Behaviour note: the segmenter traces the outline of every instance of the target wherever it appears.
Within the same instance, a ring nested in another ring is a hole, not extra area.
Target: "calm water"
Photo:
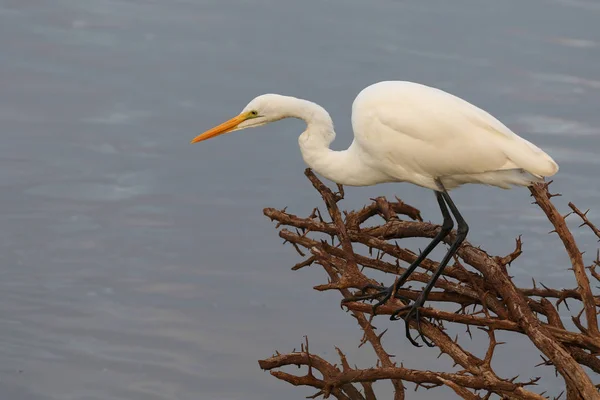
[[[315,294],[311,287],[327,280],[318,268],[292,272],[288,268],[299,260],[292,248],[282,247],[273,225],[261,214],[264,207],[283,207],[305,216],[320,201],[305,177],[296,139],[303,126],[293,120],[191,146],[187,142],[201,131],[236,114],[256,94],[275,92],[310,98],[331,111],[339,135],[333,147],[340,149],[351,143],[350,108],[353,98],[364,86],[383,79],[407,79],[442,87],[483,107],[554,156],[562,168],[552,187],[566,196],[556,199],[563,211],[570,199],[583,208],[595,208],[590,216],[600,222],[599,150],[600,146],[600,2],[589,0],[474,1],[309,0],[289,2],[270,0],[0,0],[0,119],[3,143],[0,149],[0,261],[0,397],[30,400],[154,400],[303,398],[314,391],[287,386],[258,369],[257,359],[296,348],[307,334],[314,352],[336,361],[333,345],[341,346],[352,362],[365,367],[374,362],[369,348],[357,349],[361,334],[352,318],[340,311],[337,293]],[[531,204],[527,190],[506,191],[465,186],[454,195],[471,225],[471,240],[498,254],[510,252],[515,237],[523,233],[526,253],[510,270],[523,285],[529,286],[532,278],[554,286],[573,286],[566,257],[539,210]],[[386,185],[375,188],[348,189],[344,207],[358,207],[377,195],[396,195],[422,208],[425,219],[440,219],[430,192],[407,185]],[[413,349],[404,339],[398,323],[387,336],[386,345],[408,367],[444,370],[450,363],[434,351]],[[526,369],[522,361],[515,366],[514,353],[536,365],[540,357],[528,344],[516,341],[499,355],[495,367],[506,376],[554,375],[552,370]],[[575,231],[591,258],[596,242],[583,230]],[[449,392],[435,391],[410,395],[417,399],[445,399]],[[560,381],[547,381],[549,393],[560,393]],[[383,317],[378,326],[389,325]]]

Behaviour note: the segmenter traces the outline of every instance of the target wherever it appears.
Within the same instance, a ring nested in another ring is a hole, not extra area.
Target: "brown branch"
[[[353,229],[358,229],[360,225],[370,218],[381,213],[380,207],[376,202],[366,206],[358,211],[352,211],[347,214],[346,222],[349,227]],[[414,220],[422,221],[421,215],[419,210],[411,206],[406,204],[399,199],[395,202],[388,202],[386,201],[395,214],[405,215]]]
[[[489,380],[493,378],[498,380],[489,368],[481,368],[482,361],[464,350],[456,343],[449,338],[445,333],[436,326],[425,322],[421,322],[422,334],[433,341],[443,352],[451,356],[456,363],[462,366],[476,376],[484,376]],[[343,265],[315,246],[311,250],[321,262],[332,279],[332,287],[338,288],[345,298],[349,299],[349,292],[346,290],[349,279],[340,284],[340,278],[335,274],[333,266],[340,270],[344,270]],[[321,193],[324,199],[328,205],[328,209],[339,230],[344,235],[339,237],[343,244],[343,240],[349,240],[347,234],[346,227],[339,222],[339,218],[340,214],[334,201],[328,200],[330,196],[325,186],[315,182],[316,177],[307,171],[307,175],[313,184]],[[382,349],[380,340],[374,340],[371,323],[366,320],[363,313],[357,313],[353,312],[365,334],[365,340],[369,340],[378,354],[382,362],[383,368],[387,366],[380,352],[387,355]],[[352,277],[355,277],[354,270],[356,265],[355,260],[355,255],[352,249],[343,248],[346,258],[352,257],[346,265],[352,267]],[[398,387],[398,381],[392,381],[396,387],[396,398],[401,391],[402,399],[404,396],[404,389]],[[416,327],[416,321],[411,321],[411,326]],[[365,284],[363,279],[361,286]]]
[[[312,249],[313,253],[317,259],[325,269],[334,283],[345,283],[352,279],[361,281],[363,286],[368,282],[359,270],[356,262],[352,244],[348,236],[347,230],[338,208],[336,199],[333,193],[314,175],[310,169],[306,169],[305,174],[314,186],[320,193],[326,203],[328,211],[336,227],[336,233],[342,245],[342,248],[345,252],[346,262],[342,268],[337,267],[342,271],[338,274],[332,266],[335,265],[329,255],[316,249]],[[357,312],[352,312],[365,334],[365,338],[370,342],[375,352],[379,358],[383,366],[389,366],[393,365],[389,355],[383,348],[381,344],[381,338],[375,334],[372,326],[363,313]],[[395,389],[394,400],[403,400],[405,390],[401,381],[392,379],[392,383]],[[351,295],[348,290],[340,286],[340,292],[346,298]]]
[[[378,358],[377,366],[367,369],[351,368],[346,356],[336,347],[342,366],[325,367],[326,361],[309,354],[307,345],[303,352],[276,356],[260,362],[262,367],[278,377],[291,383],[311,386],[319,390],[315,396],[373,400],[377,399],[372,383],[379,380],[392,380],[395,399],[405,399],[404,380],[428,389],[445,385],[464,399],[489,399],[492,394],[509,399],[542,399],[544,395],[531,392],[525,387],[538,383],[538,378],[523,382],[498,377],[491,366],[497,345],[495,330],[504,330],[524,334],[542,352],[543,364],[553,366],[564,379],[568,398],[599,399],[598,390],[581,366],[586,366],[596,372],[600,371],[600,338],[597,334],[597,326],[589,322],[596,319],[596,306],[600,306],[600,296],[593,296],[580,252],[562,218],[550,201],[547,185],[537,185],[530,189],[540,207],[554,226],[569,255],[578,285],[576,289],[555,289],[533,283],[533,288],[516,288],[508,274],[507,266],[516,260],[523,251],[520,236],[516,242],[515,250],[505,257],[494,257],[467,242],[462,243],[452,265],[447,267],[428,298],[432,305],[438,302],[457,305],[459,309],[454,313],[430,307],[421,308],[421,333],[461,368],[458,372],[418,371],[396,365],[382,343],[383,332],[377,335],[373,324],[372,305],[360,302],[344,303],[365,334],[360,344],[370,344]],[[380,196],[359,211],[340,212],[337,205],[344,195],[342,186],[334,193],[307,169],[306,175],[325,201],[331,222],[326,222],[316,208],[308,218],[297,217],[283,210],[265,209],[263,213],[279,224],[297,228],[296,233],[283,228],[279,235],[296,248],[299,254],[312,253],[293,268],[298,269],[314,263],[322,266],[329,277],[328,283],[315,286],[316,290],[338,290],[346,300],[352,299],[351,289],[361,289],[368,283],[378,283],[364,275],[368,270],[378,270],[397,276],[407,270],[400,262],[412,263],[417,257],[415,253],[389,241],[406,238],[431,238],[439,232],[440,226],[423,222],[418,210],[398,200],[393,203]],[[452,339],[445,332],[445,323],[461,324],[467,327],[475,326],[486,331],[489,337],[489,347],[483,358],[479,358],[459,344],[459,337]],[[567,299],[582,303],[588,325],[585,326],[574,316],[574,323],[581,331],[573,333],[563,325],[556,308]],[[438,263],[426,258],[408,281],[426,283],[430,278],[429,272],[437,268]],[[309,374],[298,377],[272,369],[293,364],[309,366]],[[377,315],[390,314],[404,304],[396,298],[377,309]],[[420,292],[405,285],[398,292],[403,299],[416,299]],[[383,219],[380,225],[364,227],[365,223],[377,215]],[[332,244],[313,238],[312,234],[326,234],[332,237]],[[355,250],[355,245],[365,245],[369,250],[369,256]],[[600,263],[599,258],[589,269],[592,276],[600,278],[595,269]],[[572,208],[595,233],[593,224],[587,224],[586,214]],[[322,373],[322,380],[312,376],[312,367]],[[453,231],[444,241],[449,244],[456,237]],[[414,330],[418,325],[411,319],[410,326]],[[484,390],[485,396],[479,396],[476,390]],[[548,299],[557,299],[556,307]],[[358,385],[362,386],[364,393],[357,391]],[[300,355],[306,363],[297,362]],[[590,309],[595,310],[590,318]]]
[[[347,263],[342,264],[315,246],[311,250],[330,276],[332,284],[325,287],[337,288],[347,300],[351,294],[347,291],[348,282],[357,277],[356,258],[350,243],[350,237],[345,227],[341,222],[341,215],[330,191],[313,175],[307,169],[306,173],[309,179],[325,200],[330,214],[337,227],[337,233],[341,241]],[[476,376],[484,376],[489,380],[493,378],[499,380],[489,369],[480,368],[481,361],[471,354],[465,351],[436,326],[422,321],[422,334],[430,339],[444,352],[449,355],[459,364]],[[381,361],[384,368],[390,365],[389,356],[382,348],[379,336],[375,336],[370,322],[364,317],[364,313],[353,312],[365,334],[365,340],[370,341]],[[392,380],[396,388],[395,398],[404,398],[404,389],[399,381]],[[360,279],[360,286],[366,283],[364,279]],[[336,271],[343,271],[341,276],[336,275]],[[412,321],[411,325],[416,328],[416,322]]]
[[[283,225],[298,227],[316,232],[335,234],[336,230],[332,224],[306,219],[272,208],[265,208],[263,212],[267,216]],[[381,239],[350,229],[349,234],[352,241],[359,242],[368,246],[382,250],[391,256],[407,263],[411,263],[416,259],[417,255],[407,250],[389,243]],[[564,289],[560,290],[548,288],[525,288],[519,289],[524,295],[564,299],[571,298],[581,300],[581,295],[577,289]],[[356,254],[358,263],[363,266],[394,274],[402,273],[405,269],[400,269],[396,265]],[[470,278],[475,277],[481,277],[469,272],[464,272],[459,269],[449,266],[444,271],[443,275],[466,283],[471,283]],[[314,246],[317,242],[305,236],[300,236],[286,230],[280,232],[290,232],[284,236],[280,234],[284,239],[289,240],[308,248]],[[403,229],[404,225],[399,225],[394,222],[380,227],[374,232],[387,231],[389,236]],[[417,237],[433,237],[437,232],[438,226],[422,222],[426,236],[422,235]],[[419,266],[431,272],[437,268],[437,263],[427,259]],[[594,296],[595,305],[600,306],[600,297]],[[335,256],[343,256],[344,252],[340,249]],[[409,229],[420,229],[417,224]],[[413,280],[420,280],[417,274]],[[330,251],[337,251],[333,247]],[[600,281],[600,273],[597,277]],[[503,262],[509,260],[504,258]]]
[[[365,317],[364,313],[356,311],[351,311],[364,333],[364,342],[369,341],[379,359],[384,367],[389,367],[394,365],[391,360],[391,356],[385,351],[381,343],[381,336],[376,335],[370,321]],[[339,281],[339,278],[335,271],[331,266],[332,259],[325,253],[319,253],[317,249],[314,249],[316,256],[320,259],[323,266],[333,282]],[[400,380],[392,379],[392,383],[395,389],[395,395],[394,400],[404,400],[405,394],[405,388]],[[340,287],[339,292],[346,298],[351,296],[349,290]]]
[[[439,380],[449,387],[458,395],[462,398],[468,400],[481,400],[481,397],[476,395],[470,391],[460,386],[456,383],[450,380],[445,379],[441,377],[438,377]]]
[[[579,346],[573,345],[575,343],[570,343],[574,346],[568,346],[567,349],[572,355],[577,362],[588,367],[597,373],[600,373],[600,359],[597,357],[585,351],[586,350],[590,350],[593,352],[598,352],[598,350],[593,349],[593,345],[589,347],[585,346]],[[545,309],[549,324],[558,329],[566,330],[558,312],[551,302],[546,299],[541,299],[541,306]]]
[[[521,236],[519,236],[516,240],[516,245],[515,250],[508,255],[503,257],[497,257],[496,260],[502,265],[509,265],[515,260],[522,254],[522,245]]]
[[[542,209],[554,227],[556,232],[559,236],[569,256],[578,285],[578,290],[581,296],[585,311],[587,326],[592,336],[600,337],[600,332],[598,326],[596,304],[585,269],[582,254],[578,247],[572,234],[568,228],[565,220],[550,201],[550,195],[548,191],[548,184],[537,184],[530,187],[530,190],[540,208]]]
[[[600,273],[596,272],[596,267],[600,267],[600,249],[598,249],[596,255],[596,257],[592,264],[589,268],[591,275],[598,281],[600,281]],[[598,300],[598,296],[595,296],[596,300]]]
[[[296,386],[309,386],[321,389],[323,394],[327,391],[339,399],[361,400],[365,398],[349,382],[336,388],[328,387],[327,381],[335,378],[341,371],[317,355],[311,354],[307,351],[303,351],[282,355],[274,356],[270,359],[259,361],[259,366],[264,370],[271,370],[270,373],[274,376]],[[275,368],[285,365],[304,365],[309,367],[309,372],[303,376],[292,375],[281,371],[271,371]],[[314,376],[312,372],[312,368],[318,369],[324,379],[319,379]],[[287,363],[278,365],[278,359],[285,359]],[[346,391],[349,393],[342,393]]]
[[[600,397],[590,379],[581,367],[558,342],[554,340],[549,330],[543,326],[528,306],[527,300],[517,289],[500,265],[492,260],[485,252],[471,247],[462,246],[458,252],[459,256],[469,264],[479,269],[491,285],[497,288],[498,292],[505,301],[512,318],[519,324],[535,346],[551,360],[570,387],[574,388],[583,398],[600,399]]]
[[[325,384],[335,388],[353,382],[374,382],[379,380],[396,379],[422,384],[447,384],[443,381],[449,381],[463,388],[469,388],[477,390],[484,389],[490,389],[502,393],[511,394],[521,399],[541,400],[546,398],[525,389],[531,382],[516,383],[505,380],[496,380],[488,381],[482,377],[476,377],[465,374],[424,371],[392,366],[366,369],[352,369],[333,375],[335,379],[324,382]],[[270,370],[288,365],[307,365],[308,360],[303,353],[291,353],[290,354],[278,355],[259,361],[260,367],[265,370]]]
[[[585,225],[589,227],[596,236],[600,239],[600,229],[598,229],[587,217],[587,213],[589,212],[589,208],[587,211],[583,212],[578,209],[572,202],[569,202],[569,206],[573,211],[575,213],[581,218],[583,222],[580,226],[580,227]]]
[[[494,318],[478,317],[471,315],[467,315],[448,312],[432,308],[422,308],[420,311],[423,316],[432,318],[438,320],[456,323],[490,328],[498,330],[526,333],[524,329],[517,323],[512,321]],[[600,353],[600,341],[583,334],[575,333],[549,325],[544,325],[556,340],[562,343],[583,348]],[[365,313],[371,313],[372,307],[368,304],[355,302],[345,303],[348,308]],[[377,315],[390,315],[399,307],[388,305],[382,305],[377,310]]]

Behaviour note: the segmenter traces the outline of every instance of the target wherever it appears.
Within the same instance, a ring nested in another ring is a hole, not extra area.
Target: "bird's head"
[[[273,94],[265,94],[255,98],[244,108],[240,114],[228,120],[197,136],[190,143],[196,143],[202,141],[227,133],[248,128],[256,127],[285,118],[287,116],[282,107],[282,103],[285,103],[285,96]]]

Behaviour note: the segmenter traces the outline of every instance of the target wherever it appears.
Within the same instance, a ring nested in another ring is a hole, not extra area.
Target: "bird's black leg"
[[[428,295],[434,286],[437,280],[442,273],[445,267],[457,251],[459,247],[466,237],[469,229],[467,223],[459,212],[454,203],[446,191],[444,190],[441,195],[453,214],[457,222],[457,235],[449,250],[438,266],[433,276],[423,291],[412,305],[403,307],[395,311],[390,318],[393,320],[398,319],[397,315],[409,308],[409,312],[403,317],[406,322],[406,334],[408,339],[416,346],[421,346],[410,336],[409,327],[410,318],[415,318],[417,322],[417,328],[420,334],[420,323],[419,308],[422,307],[426,300]],[[432,345],[422,337],[425,343],[430,346]]]
[[[405,283],[408,278],[433,249],[436,247],[453,228],[453,222],[441,192],[435,191],[435,193],[440,209],[444,219],[440,231],[401,276],[389,287],[384,287],[372,285],[368,285],[362,288],[363,293],[369,289],[374,289],[379,291],[373,294],[368,294],[356,296],[344,300],[341,302],[357,301],[362,300],[375,299],[383,296],[383,298],[373,305],[373,314],[375,314],[378,307],[386,303],[392,297],[406,300],[398,295],[398,289]]]

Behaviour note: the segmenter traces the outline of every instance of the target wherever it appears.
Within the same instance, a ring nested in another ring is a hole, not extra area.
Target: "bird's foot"
[[[400,308],[394,311],[390,317],[390,320],[397,320],[404,319],[405,322],[406,336],[413,345],[417,347],[422,347],[411,335],[410,330],[410,320],[412,319],[416,320],[417,330],[419,334],[416,338],[421,337],[424,343],[429,347],[434,347],[434,344],[427,340],[423,334],[421,328],[421,318],[419,309],[423,306],[424,300],[421,295],[412,305],[408,305]],[[408,310],[408,313],[407,313],[401,317],[397,316],[403,313]]]
[[[411,300],[397,293],[398,285],[398,278],[392,286],[388,287],[370,284],[365,285],[360,291],[362,294],[346,298],[342,300],[342,304],[349,302],[380,299],[379,301],[372,306],[372,314],[376,315],[377,308],[386,303],[393,296],[394,298],[402,300],[404,302],[409,303]],[[367,294],[368,289],[376,290],[376,293]]]

